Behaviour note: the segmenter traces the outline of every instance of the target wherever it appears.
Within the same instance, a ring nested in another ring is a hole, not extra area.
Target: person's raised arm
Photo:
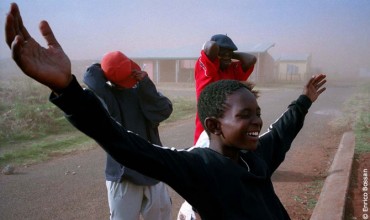
[[[12,3],[9,12],[6,17],[5,28],[5,35],[6,41],[12,52],[12,57],[17,64],[24,73],[35,80],[48,87],[54,91],[58,91],[67,87],[72,80],[71,67],[71,62],[57,41],[49,25],[46,21],[41,21],[39,27],[41,34],[45,39],[47,44],[47,48],[40,46],[40,44],[33,39],[24,26],[17,4]]]
[[[327,89],[323,86],[326,82],[326,75],[322,74],[315,75],[310,78],[303,88],[303,91],[296,101],[293,101],[279,119],[274,122],[269,128],[267,132],[260,136],[260,144],[257,150],[265,160],[270,168],[271,174],[275,171],[285,158],[285,154],[290,148],[291,144],[303,126],[305,117],[312,103],[316,101],[319,96]]]
[[[133,70],[132,76],[139,82],[137,88],[137,92],[142,112],[145,116],[148,121],[157,125],[161,122],[167,119],[171,114],[173,110],[172,102],[165,96],[159,92],[158,92],[156,87],[145,71]]]
[[[218,56],[219,51],[219,47],[216,43],[215,41],[208,41],[204,44],[203,49],[208,58],[213,62]]]
[[[242,52],[234,52],[233,55],[232,59],[235,59],[241,61],[242,65],[243,72],[244,71],[246,71],[252,67],[256,63],[257,59],[254,55],[248,53]]]
[[[311,101],[311,102],[315,102],[321,93],[325,91],[326,89],[326,87],[322,87],[326,82],[326,75],[322,74],[318,74],[311,77],[305,86],[304,86],[302,94],[308,97]]]

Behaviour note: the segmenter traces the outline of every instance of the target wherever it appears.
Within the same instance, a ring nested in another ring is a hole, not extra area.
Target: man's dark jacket
[[[112,117],[126,128],[154,144],[161,145],[158,129],[159,123],[168,118],[172,112],[172,104],[170,100],[158,92],[155,86],[148,76],[144,77],[134,88],[124,89],[115,87],[108,83],[99,64],[94,64],[88,68],[84,75],[83,80],[86,85],[101,99]],[[148,177],[132,169],[125,167],[116,161],[107,153],[106,167],[105,172],[106,180],[115,182],[119,182],[123,180],[128,180],[138,185],[153,185],[159,182],[155,179]]]

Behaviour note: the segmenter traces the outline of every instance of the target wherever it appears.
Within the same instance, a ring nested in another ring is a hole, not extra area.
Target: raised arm
[[[204,51],[207,56],[212,62],[217,58],[219,51],[219,47],[216,43],[215,41],[208,41],[204,44],[203,49]]]
[[[305,117],[311,105],[326,88],[322,86],[326,83],[325,75],[321,74],[312,77],[304,87],[302,94],[298,99],[290,104],[288,108],[280,118],[270,126],[268,132],[264,133],[260,138],[257,150],[262,156],[270,168],[272,174],[283,161],[287,152],[290,148],[291,144],[303,126]]]
[[[232,52],[232,57],[230,58],[238,60],[242,63],[242,68],[244,72],[253,67],[254,64],[256,63],[257,59],[254,55],[248,53],[242,52]],[[214,61],[217,57],[219,53],[220,48],[219,47],[216,43],[215,41],[208,41],[204,44],[203,49],[208,58],[212,61]]]
[[[326,87],[322,87],[326,82],[326,75],[322,74],[318,74],[320,75],[315,75],[310,78],[308,82],[304,87],[302,94],[307,96],[312,102],[315,102],[321,93],[325,91],[326,89]]]
[[[150,78],[146,75],[143,79],[139,81],[137,90],[140,104],[142,111],[145,116],[150,122],[156,126],[161,122],[167,119],[171,114],[173,110],[172,102],[165,96],[159,92],[158,92],[156,87]]]
[[[6,42],[11,49],[13,59],[25,74],[55,91],[58,91],[68,86],[72,79],[71,70],[71,62],[57,41],[49,25],[46,21],[41,21],[39,27],[41,34],[45,39],[47,44],[47,48],[41,47],[39,43],[34,40],[23,25],[22,18],[17,4],[12,3],[9,12],[6,17],[5,28],[5,34]]]
[[[256,63],[257,59],[254,55],[248,53],[242,52],[234,52],[232,58],[241,61],[242,65],[242,68],[244,72],[253,67],[254,64]]]

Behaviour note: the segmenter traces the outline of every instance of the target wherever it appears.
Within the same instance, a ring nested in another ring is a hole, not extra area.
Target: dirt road
[[[107,205],[104,178],[105,153],[97,147],[92,150],[59,157],[44,163],[33,165],[27,168],[19,167],[14,175],[0,175],[0,219],[64,219],[108,219],[109,214]],[[354,91],[354,87],[348,86],[330,86],[327,91],[311,108],[302,131],[297,137],[284,163],[277,171],[274,176],[274,183],[277,193],[293,219],[308,219],[312,210],[311,200],[318,196],[320,189],[320,183],[324,178],[326,170],[330,164],[341,136],[328,127],[328,122],[340,112],[342,104]],[[259,103],[262,109],[262,117],[264,121],[264,130],[284,111],[287,105],[301,93],[301,89],[289,88],[279,89],[262,89]],[[187,147],[192,144],[193,124],[193,118],[161,127],[160,133],[164,145],[169,146]],[[174,217],[183,200],[176,193],[172,191]],[[181,92],[192,97],[193,90],[189,89]],[[164,94],[171,91],[164,89]]]

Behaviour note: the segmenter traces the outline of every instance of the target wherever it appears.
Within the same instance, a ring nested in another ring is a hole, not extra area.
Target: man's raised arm
[[[24,26],[17,4],[12,3],[9,11],[6,17],[5,28],[5,35],[6,41],[12,52],[12,57],[17,64],[24,73],[35,80],[55,91],[59,91],[68,86],[72,79],[71,70],[71,62],[57,41],[49,25],[46,21],[41,21],[39,27],[41,34],[45,39],[47,44],[47,48],[40,46],[40,44],[33,39]]]

